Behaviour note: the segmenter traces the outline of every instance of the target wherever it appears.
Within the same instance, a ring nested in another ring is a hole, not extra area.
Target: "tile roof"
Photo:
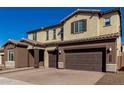
[[[57,23],[59,24],[50,25],[46,27],[42,27],[38,29],[33,30],[26,33],[31,33],[41,31],[51,29],[57,27],[61,27],[63,25],[61,23]]]
[[[14,44],[19,46],[23,46],[27,47],[27,44],[24,43],[16,40],[9,40],[2,46],[6,46],[8,44]]]
[[[0,48],[0,53],[3,53],[4,52],[4,48]]]
[[[46,43],[44,43],[32,40],[24,38],[19,41],[13,40],[9,40],[2,46],[6,46],[8,44],[14,44],[19,46],[23,46],[27,47],[29,45],[25,43],[28,43],[34,46],[44,47],[44,46],[48,45],[63,44],[73,43],[80,42],[86,42],[90,41],[103,40],[114,39],[120,36],[120,33],[111,33],[113,34],[109,34],[97,36],[86,38],[77,39],[71,40],[61,41]],[[1,48],[0,51],[3,51]]]
[[[81,42],[86,42],[90,41],[101,40],[114,39],[120,36],[120,34],[118,33],[111,33],[113,34],[109,34],[97,36],[86,38],[84,38],[72,40],[61,41],[48,43],[44,43],[45,45],[56,44],[65,44],[68,43],[66,44],[70,43]]]
[[[101,12],[100,10],[90,9],[77,9],[77,10],[73,12],[69,15],[60,21],[63,22],[64,22],[76,14],[81,13],[97,13],[97,14]]]
[[[69,15],[64,18],[57,24],[45,27],[43,27],[30,31],[26,32],[29,33],[31,33],[39,31],[41,31],[52,28],[60,26],[62,26],[64,22],[76,14],[81,13],[93,13],[94,14],[95,13],[100,15],[98,16],[104,16],[102,15],[108,14],[114,12],[119,12],[120,14],[120,8],[116,8],[112,9],[108,11],[103,12],[99,10],[91,9],[77,9],[77,10],[73,12]]]
[[[24,38],[23,38],[19,41],[21,42],[25,42],[35,46],[43,46],[43,44],[44,43],[40,42],[37,41]]]

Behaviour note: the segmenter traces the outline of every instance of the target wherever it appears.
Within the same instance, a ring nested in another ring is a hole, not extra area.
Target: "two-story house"
[[[15,67],[32,66],[39,67],[40,64],[46,68],[50,67],[57,68],[74,69],[78,70],[99,71],[103,72],[107,71],[111,71],[115,72],[122,67],[123,67],[121,60],[120,62],[121,52],[121,38],[122,34],[121,27],[121,13],[119,9],[115,9],[104,12],[97,10],[88,10],[78,9],[63,19],[58,24],[46,27],[44,27],[31,31],[27,32],[28,36],[28,40],[24,38],[19,41],[15,41],[11,40],[4,44],[4,57],[5,63],[6,65]]]

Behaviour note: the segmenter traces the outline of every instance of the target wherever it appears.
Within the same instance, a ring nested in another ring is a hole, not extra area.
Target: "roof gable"
[[[23,37],[20,41],[20,42],[24,42],[34,46],[43,46],[43,43],[41,42],[36,41],[24,38]]]
[[[77,14],[82,13],[87,13],[96,14],[100,13],[100,10],[95,10],[91,9],[93,10],[85,9],[77,9],[77,10],[73,12],[69,15],[60,21],[62,22],[62,23],[66,21]]]
[[[13,44],[17,46],[27,47],[28,45],[22,42],[15,40],[9,40],[2,46],[4,47],[9,44]]]
[[[64,18],[57,24],[45,27],[42,27],[38,29],[27,32],[27,33],[31,33],[41,31],[45,31],[43,30],[54,28],[59,26],[63,26],[64,22],[65,22],[72,17],[77,14],[82,13],[86,13],[97,14],[101,17],[104,15],[115,12],[119,12],[120,15],[120,8],[115,8],[113,9],[112,9],[108,11],[103,12],[99,10],[91,9],[77,9],[77,10],[73,12],[69,15]]]

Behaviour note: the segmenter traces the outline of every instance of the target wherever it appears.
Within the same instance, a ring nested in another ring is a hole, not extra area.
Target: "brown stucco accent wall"
[[[27,48],[20,47],[16,47],[15,50],[15,55],[14,53],[15,59],[15,67],[19,67],[17,68],[22,67],[27,67],[28,65],[28,52]]]
[[[80,49],[87,49],[90,48],[88,49],[93,48],[91,49],[96,48],[106,48],[106,64],[116,64],[116,60],[117,56],[116,58],[117,54],[116,47],[116,42],[115,41],[117,40],[114,39],[112,40],[108,40],[96,41],[81,43],[75,43],[59,45],[59,50],[61,50],[61,54],[59,54],[59,57],[58,62],[65,62],[65,54],[64,50]],[[109,53],[107,53],[107,50],[110,48],[112,48],[112,51]],[[112,57],[111,60],[109,59],[110,55]]]
[[[29,50],[28,53],[28,59],[29,67],[35,66],[34,65],[34,50]]]
[[[27,62],[28,58],[28,51],[26,47],[17,46],[13,44],[9,44],[5,46],[4,49],[4,63],[8,61],[7,56],[7,50],[9,49],[13,49],[14,53],[14,55],[15,67],[27,67],[28,65],[28,60]]]

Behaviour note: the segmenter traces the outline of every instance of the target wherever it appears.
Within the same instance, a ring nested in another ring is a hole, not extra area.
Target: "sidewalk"
[[[34,69],[34,67],[27,67],[23,68],[16,68],[5,70],[2,71],[1,69],[0,74],[2,74],[14,72],[27,70]]]
[[[31,85],[33,84],[22,81],[8,78],[2,77],[0,77],[0,85]]]

